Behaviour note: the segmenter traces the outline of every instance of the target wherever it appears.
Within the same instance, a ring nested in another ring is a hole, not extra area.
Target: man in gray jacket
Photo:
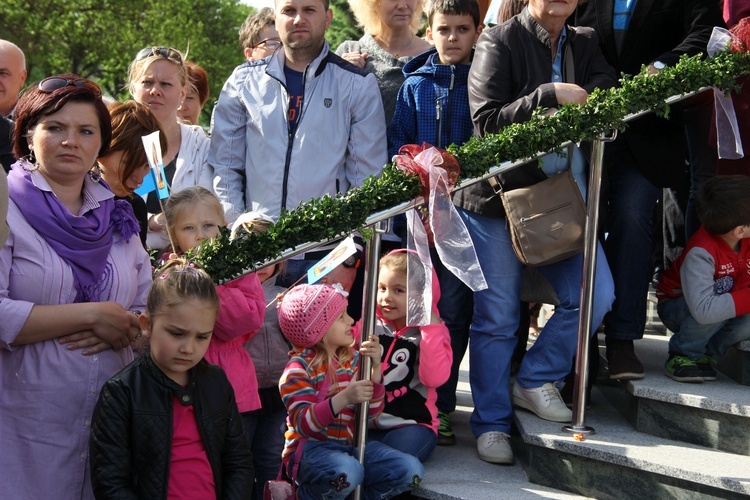
[[[328,0],[276,0],[276,27],[284,47],[265,59],[247,62],[237,67],[224,86],[214,112],[209,162],[215,171],[214,189],[225,207],[227,220],[231,223],[243,212],[256,211],[275,219],[284,209],[293,210],[303,201],[329,194],[344,193],[351,187],[360,186],[368,176],[380,174],[387,159],[384,112],[375,77],[362,71],[331,52],[324,36],[333,16]]]

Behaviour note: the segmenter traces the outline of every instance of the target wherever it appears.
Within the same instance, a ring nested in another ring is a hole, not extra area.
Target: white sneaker
[[[506,433],[498,431],[490,431],[481,434],[477,440],[477,448],[480,459],[489,463],[504,464],[513,464],[513,453],[510,446],[509,440],[510,436]]]
[[[556,422],[567,423],[572,422],[572,411],[565,405],[557,388],[551,383],[547,383],[542,386],[537,388],[527,389],[521,387],[515,382],[512,389],[512,401],[514,405],[531,411],[541,418],[547,420]]]

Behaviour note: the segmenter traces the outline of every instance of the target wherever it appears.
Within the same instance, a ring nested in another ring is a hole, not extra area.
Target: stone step
[[[668,342],[667,337],[646,335],[643,339],[635,342],[636,351],[646,370],[646,377],[641,380],[599,384],[600,389],[622,414],[635,430],[663,438],[688,443],[741,455],[750,455],[750,390],[725,376],[720,372],[716,381],[693,384],[676,382],[664,375],[664,364],[667,358]],[[600,380],[607,378],[605,365],[603,375]]]
[[[458,445],[438,448],[427,463],[425,479],[412,497],[435,499],[486,499],[593,498],[627,500],[662,499],[750,498],[750,458],[746,453],[750,423],[750,391],[720,374],[718,381],[701,384],[682,384],[668,379],[662,370],[667,351],[667,337],[655,335],[636,342],[636,350],[646,366],[647,376],[643,381],[598,383],[592,392],[593,406],[587,411],[585,424],[593,427],[596,433],[579,442],[563,431],[561,424],[547,422],[524,410],[516,411],[512,443],[517,462],[511,466],[492,465],[479,460],[468,422],[473,407],[468,381],[469,359],[461,364],[457,411],[451,416]],[[687,434],[703,436],[698,444],[633,430],[636,424],[645,430],[651,427],[688,430]],[[683,414],[707,412],[705,418],[691,420]],[[727,422],[727,417],[740,419],[736,425]],[[659,403],[673,406],[658,409]]]
[[[514,414],[520,435],[514,448],[525,464],[529,480],[542,485],[599,499],[668,499],[741,498],[750,495],[750,457],[737,455],[658,437],[636,431],[598,389],[594,388],[592,395],[593,404],[586,414],[584,425],[593,427],[595,434],[584,437],[583,441],[577,441],[574,436],[563,432],[560,424],[545,421],[528,412],[519,410]]]
[[[503,499],[538,500],[543,498],[563,500],[588,498],[579,494],[567,492],[560,489],[531,483],[523,466],[518,459],[514,465],[497,465],[484,462],[478,458],[475,440],[471,433],[469,426],[470,408],[458,408],[452,415],[452,424],[458,443],[454,446],[438,446],[433,455],[425,464],[425,477],[419,488],[412,493],[412,497],[441,500],[465,499],[474,500],[499,500]]]
[[[718,360],[718,369],[739,384],[746,386],[750,386],[750,341],[746,340],[741,342],[730,348],[728,352]]]
[[[476,500],[529,500],[550,499],[567,500],[587,498],[581,495],[531,483],[520,461],[510,466],[490,464],[479,459],[476,449],[476,443],[469,426],[469,419],[473,410],[473,406],[468,379],[469,361],[467,355],[462,362],[457,393],[457,409],[452,415],[452,426],[457,438],[457,444],[453,446],[438,446],[432,456],[425,464],[425,477],[420,486],[412,493],[411,497],[441,500],[463,499]]]

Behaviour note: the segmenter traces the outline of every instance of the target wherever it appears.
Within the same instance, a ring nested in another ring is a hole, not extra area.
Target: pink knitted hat
[[[346,310],[348,303],[347,294],[340,285],[312,285],[302,284],[293,288],[284,295],[281,301],[278,313],[279,324],[283,334],[295,347],[308,348],[314,346],[320,341],[337,318]]]

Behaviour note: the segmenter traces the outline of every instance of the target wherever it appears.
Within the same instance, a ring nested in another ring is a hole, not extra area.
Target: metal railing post
[[[365,265],[364,288],[362,310],[362,328],[360,332],[360,343],[368,338],[374,332],[379,261],[381,246],[381,237],[383,233],[387,232],[390,219],[378,221],[374,226],[374,235],[367,243]],[[358,459],[360,463],[364,465],[365,452],[367,436],[369,405],[367,401],[358,405],[357,412],[355,439]],[[370,380],[370,374],[372,367],[372,360],[368,357],[361,358],[360,375],[360,380]],[[362,486],[358,485],[350,497],[355,500],[362,498]]]
[[[585,229],[585,244],[583,254],[581,296],[579,313],[577,352],[576,356],[572,414],[572,423],[563,427],[563,431],[572,433],[589,434],[595,434],[594,428],[584,425],[586,398],[586,387],[588,378],[590,333],[592,325],[593,302],[598,243],[598,228],[603,156],[605,142],[611,142],[616,136],[616,130],[609,136],[602,135],[592,143],[592,150],[588,184],[587,211]]]

